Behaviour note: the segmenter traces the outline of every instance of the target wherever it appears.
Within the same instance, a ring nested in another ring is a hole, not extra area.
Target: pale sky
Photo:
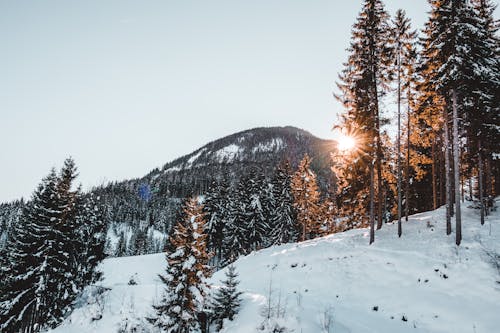
[[[238,131],[260,126],[297,126],[323,138],[331,137],[330,129],[341,107],[332,96],[338,74],[347,55],[351,27],[363,1],[329,0],[244,0],[112,1],[94,0],[78,1],[0,0],[0,202],[30,196],[35,187],[53,166],[60,167],[65,157],[73,155],[80,172],[79,181],[87,188],[107,181],[138,177],[211,141]],[[391,15],[399,6],[405,9],[417,28],[423,26],[428,8],[427,0],[385,0]]]

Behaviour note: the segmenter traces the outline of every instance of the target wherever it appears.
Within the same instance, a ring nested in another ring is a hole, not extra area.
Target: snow
[[[193,163],[202,155],[205,150],[206,152],[206,148],[202,148],[192,156],[189,158],[184,168],[187,169],[191,168]]]
[[[165,170],[165,173],[172,172],[180,171],[183,169],[179,166],[176,166],[169,168]]]
[[[275,138],[271,140],[263,143],[260,143],[252,149],[253,154],[254,153],[259,152],[276,152],[281,150],[284,148],[285,144],[281,138]]]
[[[500,262],[500,209],[488,216],[485,225],[479,225],[479,211],[467,207],[463,208],[463,241],[460,247],[455,246],[455,235],[446,236],[444,208],[411,216],[409,222],[403,222],[403,236],[397,238],[397,224],[387,224],[377,231],[375,244],[368,245],[369,233],[368,229],[359,229],[304,242],[272,247],[251,254],[236,261],[235,266],[241,282],[238,288],[244,292],[241,309],[233,322],[225,322],[223,332],[261,332],[256,328],[260,326],[270,327],[276,323],[294,332],[311,333],[327,332],[327,323],[331,322],[330,332],[375,333],[433,332],[478,333],[497,332],[500,325],[500,272],[492,261]],[[164,272],[166,263],[164,254],[106,259],[102,265],[104,276],[101,285],[112,290],[105,292],[100,304],[90,304],[77,308],[63,324],[53,331],[57,333],[82,332],[116,332],[119,327],[138,325],[145,325],[145,331],[152,331],[143,318],[154,314],[151,305],[161,299],[163,287],[157,275]],[[262,315],[264,307],[270,302],[276,317],[266,322]],[[211,278],[211,283],[217,285],[226,278],[222,269]],[[102,318],[94,321],[96,309],[101,312]],[[128,285],[131,276],[137,284]]]
[[[235,144],[231,144],[223,148],[216,151],[215,154],[219,162],[232,162],[243,150],[241,147]]]

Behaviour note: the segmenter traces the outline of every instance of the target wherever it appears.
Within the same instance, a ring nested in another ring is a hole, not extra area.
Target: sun
[[[356,141],[353,137],[344,135],[342,135],[338,138],[337,139],[337,146],[339,150],[344,151],[349,151],[354,149],[356,145]]]

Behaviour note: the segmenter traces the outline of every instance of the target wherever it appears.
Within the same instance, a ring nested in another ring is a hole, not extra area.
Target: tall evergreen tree
[[[160,304],[153,306],[157,314],[156,318],[152,318],[148,320],[164,332],[171,333],[190,333],[200,329],[200,318],[203,313],[205,303],[205,299],[208,294],[208,286],[206,280],[211,275],[208,263],[209,257],[206,250],[206,236],[203,231],[205,222],[202,205],[198,203],[198,199],[194,197],[187,200],[183,212],[183,218],[175,225],[170,241],[171,251],[166,257],[168,263],[166,276],[160,275],[160,279],[165,285],[165,291]]]
[[[0,330],[7,332],[39,332],[51,318],[49,312],[52,307],[53,298],[49,297],[48,282],[51,273],[49,263],[52,259],[50,253],[54,240],[48,237],[53,221],[57,221],[61,213],[54,205],[53,201],[57,194],[57,176],[54,168],[47,177],[43,179],[27,205],[19,222],[16,226],[14,234],[7,247],[9,250],[7,254],[10,263],[7,267],[2,266],[2,280],[6,281],[0,293]]]
[[[244,215],[245,223],[248,229],[248,235],[249,245],[251,250],[257,250],[263,248],[266,244],[266,237],[269,233],[268,212],[266,203],[268,194],[267,190],[268,188],[262,170],[258,168],[252,168],[248,175],[241,180],[245,191],[242,200],[243,198]]]
[[[409,139],[410,131],[410,109],[413,89],[412,85],[415,71],[415,60],[417,53],[414,45],[416,40],[416,31],[412,31],[410,21],[403,10],[399,9],[392,23],[393,28],[394,48],[396,56],[397,88],[397,107],[398,105],[397,126],[397,200],[398,234],[400,237],[402,233],[401,219],[402,213],[402,178],[401,145],[401,120],[402,114],[401,110],[402,98],[402,93],[406,90],[408,108],[407,119],[407,134]],[[407,146],[406,193],[405,197],[406,205],[406,218],[408,217],[409,189],[409,159],[410,151],[409,140],[407,140]]]
[[[350,54],[344,70],[340,76],[341,83],[337,84],[342,93],[337,98],[345,105],[346,113],[342,118],[343,122],[341,126],[351,131],[355,130],[366,134],[358,139],[358,144],[363,153],[362,162],[357,169],[350,169],[364,179],[368,178],[369,190],[370,243],[374,242],[375,214],[375,167],[377,171],[377,188],[378,196],[377,200],[378,206],[377,212],[378,220],[377,228],[382,227],[382,161],[383,153],[381,137],[381,125],[383,125],[379,104],[379,97],[386,89],[386,85],[392,73],[389,69],[391,61],[391,51],[390,46],[387,42],[390,38],[390,28],[388,24],[388,15],[381,0],[365,0],[360,14],[352,30],[352,40],[349,50]],[[366,197],[353,192],[350,197]]]
[[[245,214],[246,210],[246,202],[247,202],[245,186],[246,183],[243,179],[237,186],[235,190],[229,195],[229,211],[228,220],[223,230],[224,237],[223,244],[223,265],[233,262],[239,258],[239,256],[247,254],[250,248],[250,243],[248,237],[249,231]]]
[[[286,162],[276,168],[276,170],[272,182],[272,207],[270,215],[271,227],[270,237],[272,245],[277,245],[285,243],[294,242],[298,240],[298,226],[295,211],[293,207],[294,201],[291,186],[292,171],[288,162]]]
[[[318,236],[320,232],[321,221],[320,210],[320,200],[318,186],[316,182],[316,177],[314,173],[310,168],[311,160],[308,155],[305,155],[298,167],[291,181],[291,187],[294,200],[294,204],[293,205],[297,214],[297,221],[301,229],[301,240],[303,241]]]
[[[92,194],[83,195],[78,195],[76,222],[77,227],[75,231],[76,250],[77,256],[77,264],[75,267],[77,274],[77,280],[78,288],[80,289],[101,279],[102,273],[96,268],[105,257],[104,249],[106,242],[106,221],[104,208],[100,202],[100,198]]]
[[[224,181],[218,182],[214,181],[206,194],[204,202],[204,211],[206,215],[207,223],[206,222],[207,244],[208,250],[214,253],[213,259],[217,268],[222,261],[223,252],[224,230],[225,225],[229,222],[230,213],[229,204],[229,185]]]

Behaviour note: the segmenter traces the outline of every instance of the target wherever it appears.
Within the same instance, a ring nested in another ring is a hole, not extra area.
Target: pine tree
[[[277,245],[285,243],[294,242],[298,240],[298,226],[296,218],[296,214],[293,205],[294,201],[291,186],[291,175],[292,171],[288,162],[286,162],[276,168],[276,170],[272,182],[272,202],[270,215],[271,227],[270,237],[272,245]]]
[[[164,332],[171,333],[189,333],[200,329],[200,317],[203,313],[205,305],[205,299],[208,294],[208,286],[206,280],[210,275],[208,264],[209,257],[206,251],[206,236],[204,232],[204,217],[202,205],[198,203],[198,199],[194,197],[187,200],[183,212],[183,217],[175,226],[169,243],[173,250],[166,257],[168,263],[166,276],[160,275],[160,279],[165,285],[165,291],[160,304],[154,306],[157,316],[148,320]]]
[[[49,319],[49,313],[48,282],[50,276],[49,255],[54,240],[47,237],[51,229],[52,221],[57,220],[61,213],[53,204],[53,200],[57,193],[57,176],[54,168],[34,192],[31,200],[27,205],[19,222],[16,226],[14,234],[8,245],[9,250],[7,254],[10,265],[2,268],[2,280],[7,279],[0,293],[0,330],[7,332],[38,332]]]
[[[251,250],[257,250],[263,248],[266,244],[266,236],[268,235],[270,228],[268,222],[268,213],[266,205],[267,187],[263,172],[260,168],[252,168],[248,176],[242,178],[242,183],[245,191],[243,197],[244,217],[245,223],[247,227],[249,244]]]
[[[88,195],[80,195],[77,204],[78,208],[76,218],[77,229],[75,231],[75,241],[80,240],[76,243],[77,263],[76,267],[78,288],[80,291],[84,287],[100,280],[102,276],[102,272],[98,271],[97,267],[101,261],[105,258],[104,248],[106,243],[106,228],[105,213],[99,197],[90,194]]]
[[[240,281],[237,280],[238,274],[236,273],[234,265],[229,265],[225,274],[227,280],[221,281],[223,285],[214,293],[212,304],[212,309],[213,315],[212,320],[216,325],[216,330],[218,331],[222,329],[224,319],[233,320],[235,315],[238,313],[241,302],[240,297],[242,293],[236,289]]]
[[[381,126],[385,122],[381,117],[379,102],[379,96],[387,89],[386,85],[389,81],[392,73],[389,69],[391,61],[391,50],[389,42],[390,30],[388,23],[388,15],[384,8],[383,3],[379,0],[365,0],[362,11],[353,27],[351,45],[349,49],[350,54],[344,70],[340,76],[341,83],[337,84],[342,93],[337,97],[344,105],[346,109],[346,114],[342,116],[342,126],[349,132],[356,132],[360,155],[355,166],[344,166],[350,169],[351,179],[362,178],[362,184],[369,184],[369,203],[370,243],[374,242],[375,218],[375,180],[377,178],[378,206],[377,213],[378,219],[377,228],[382,227],[382,196],[383,192],[382,165],[383,151],[381,137]],[[366,195],[359,192],[367,190],[365,188],[355,191],[355,185],[349,184],[350,198],[348,203],[358,207],[367,206],[365,202],[360,204],[359,200],[366,200]],[[377,171],[377,177],[375,178],[375,167]]]
[[[225,181],[217,182],[214,181],[208,191],[204,201],[204,210],[207,220],[206,226],[207,240],[207,246],[209,251],[214,253],[214,260],[217,267],[221,263],[223,254],[224,227],[229,222],[229,199],[228,201],[229,188]]]
[[[401,9],[396,12],[396,16],[393,22],[394,48],[396,55],[397,89],[398,120],[397,131],[397,202],[398,234],[401,238],[402,230],[401,222],[402,210],[402,174],[401,151],[401,103],[403,90],[407,90],[408,108],[409,111],[412,98],[412,83],[416,53],[415,47],[416,31],[411,31],[410,19],[406,18],[406,13]],[[405,200],[406,202],[406,217],[408,217],[409,165],[409,139],[407,145],[407,179]],[[407,134],[410,135],[410,113],[408,110],[407,129]]]
[[[246,204],[247,200],[246,196],[245,181],[241,181],[236,188],[229,196],[229,211],[227,223],[225,225],[223,231],[224,236],[223,245],[223,259],[222,266],[235,261],[242,255],[249,253],[250,247],[250,243],[248,238],[249,230],[246,220]]]
[[[297,221],[301,229],[301,240],[304,241],[304,240],[316,237],[320,232],[321,221],[320,210],[320,200],[318,187],[316,181],[316,177],[310,168],[311,159],[306,154],[298,166],[298,168],[291,181],[291,185],[294,201],[293,205],[297,214]]]

